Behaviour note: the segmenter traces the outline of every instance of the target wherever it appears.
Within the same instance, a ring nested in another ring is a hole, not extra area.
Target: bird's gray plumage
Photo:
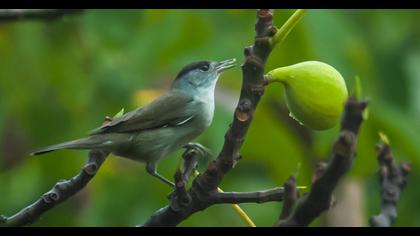
[[[113,132],[119,133],[139,131],[163,127],[168,125],[171,126],[175,125],[191,116],[195,112],[190,110],[189,108],[194,101],[194,98],[179,91],[171,91],[159,97],[144,107],[139,108],[133,111],[127,113],[121,117],[90,132],[90,135],[101,134]]]
[[[214,110],[214,91],[216,83],[221,71],[233,66],[234,60],[219,62],[203,61],[189,64],[178,74],[169,91],[145,106],[127,113],[122,116],[91,131],[87,137],[46,147],[31,154],[37,155],[60,149],[101,149],[111,152],[115,155],[146,163],[146,170],[163,181],[172,185],[170,182],[156,172],[156,163],[169,154],[185,145],[201,134],[212,122]]]

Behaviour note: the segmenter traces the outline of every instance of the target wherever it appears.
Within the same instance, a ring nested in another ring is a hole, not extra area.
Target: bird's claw
[[[199,143],[189,143],[185,145],[182,147],[186,149],[184,155],[192,154],[195,152],[200,155],[200,156],[205,158],[208,157],[213,157],[213,155],[210,149],[206,147]]]

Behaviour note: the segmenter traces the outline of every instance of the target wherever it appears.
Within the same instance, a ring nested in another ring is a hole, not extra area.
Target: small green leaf
[[[296,186],[297,191],[301,194],[303,194],[308,190],[308,186]]]
[[[116,119],[122,117],[124,114],[124,108],[122,108],[118,113],[114,115],[113,119]]]
[[[378,133],[380,140],[384,143],[388,145],[390,145],[389,138],[388,140],[387,134],[386,136],[383,132],[379,131]]]
[[[363,120],[367,121],[366,120],[368,119],[369,115],[369,108],[367,107],[362,113]]]
[[[194,178],[198,176],[199,175],[200,175],[199,171],[195,170],[192,172],[192,177]]]
[[[362,100],[363,98],[362,87],[359,74],[355,76],[354,92],[354,96],[355,96],[357,100]],[[367,120],[369,116],[369,108],[367,108],[363,111],[362,116],[364,120]]]

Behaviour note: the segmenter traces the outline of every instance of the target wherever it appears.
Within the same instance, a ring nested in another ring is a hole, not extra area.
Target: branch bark
[[[276,201],[282,201],[284,197],[284,187],[276,187],[268,190],[252,192],[220,192],[216,195],[215,204],[225,204],[229,203],[229,204],[252,203],[262,203]]]
[[[296,202],[298,198],[298,192],[296,186],[296,180],[295,176],[290,176],[289,178],[284,185],[285,193],[284,201],[282,211],[279,218],[279,222],[274,226],[276,226],[285,220],[290,216],[293,211]]]
[[[41,196],[37,201],[10,217],[0,216],[0,225],[13,226],[22,226],[34,223],[42,214],[56,206],[77,193],[86,186],[95,175],[109,153],[97,150],[93,150],[89,152],[89,159],[79,174],[68,180],[62,180],[56,183],[52,189]]]
[[[242,67],[243,84],[241,90],[240,98],[234,113],[233,122],[225,135],[225,141],[223,147],[216,160],[210,162],[206,171],[201,175],[194,179],[192,187],[188,190],[187,194],[191,197],[191,202],[183,207],[176,209],[170,205],[163,208],[150,217],[150,219],[142,226],[175,226],[196,212],[204,209],[216,203],[220,194],[217,189],[226,173],[227,173],[234,167],[241,157],[239,152],[259,101],[264,92],[265,81],[264,80],[264,71],[265,63],[272,49],[270,41],[277,31],[272,22],[273,10],[263,9],[257,11],[257,21],[255,27],[256,35],[254,44],[244,49],[245,61]]]
[[[55,20],[65,15],[81,13],[84,10],[80,9],[0,9],[0,22],[7,22],[21,20]]]
[[[407,163],[403,163],[399,166],[396,165],[394,161],[391,149],[389,144],[382,143],[377,145],[377,157],[379,164],[379,172],[381,191],[381,211],[379,215],[371,217],[369,221],[370,226],[375,227],[390,227],[395,221],[397,217],[397,205],[400,198],[402,192],[407,182],[407,177],[412,167]]]
[[[338,184],[340,179],[347,173],[350,168],[354,158],[356,142],[356,137],[363,119],[362,112],[367,106],[367,102],[358,102],[353,98],[349,98],[346,103],[341,125],[341,132],[333,148],[333,156],[331,160],[328,164],[322,164],[318,166],[310,192],[298,201],[296,207],[287,219],[281,220],[275,225],[280,226],[307,226],[324,211],[330,208],[333,191]]]
[[[254,44],[244,49],[245,61],[242,67],[243,81],[240,98],[233,117],[233,122],[225,135],[224,145],[216,160],[212,161],[205,172],[194,179],[192,186],[188,191],[185,186],[196,165],[196,157],[190,155],[199,155],[200,152],[189,152],[190,157],[184,156],[185,161],[184,172],[178,170],[174,175],[176,186],[174,192],[169,195],[170,204],[156,212],[143,226],[175,226],[196,212],[215,204],[226,204],[250,202],[261,203],[271,201],[283,201],[284,189],[280,187],[263,191],[242,193],[236,192],[219,192],[218,188],[224,176],[234,167],[241,157],[239,152],[259,101],[264,92],[265,85],[264,72],[265,63],[273,47],[271,41],[277,30],[272,23],[273,10],[262,9],[257,11],[257,22],[255,27],[256,35]],[[62,181],[56,184],[52,190],[45,194],[38,201],[22,210],[13,216],[1,218],[2,222],[8,225],[15,226],[29,224],[33,222],[43,213],[80,191],[93,177],[108,154],[101,151],[90,151],[88,163],[79,174],[69,181]],[[21,11],[12,11],[3,12],[3,19],[0,12],[0,20],[42,17],[40,13]],[[46,19],[53,19],[58,13],[48,12]]]
[[[251,203],[262,203],[276,201],[282,201],[284,197],[284,187],[278,187],[266,190],[253,192],[220,192],[216,189],[212,190],[205,190],[197,184],[196,180],[202,176],[198,176],[193,182],[193,186],[187,191],[185,188],[186,183],[185,176],[185,172],[191,169],[186,167],[182,173],[179,169],[175,174],[175,184],[176,186],[174,192],[169,195],[170,203],[169,205],[159,210],[144,224],[138,226],[173,226],[180,223],[181,214],[190,211],[191,215],[197,211],[202,210],[210,206],[217,204],[228,204]],[[198,152],[194,152],[187,150],[184,154],[189,155],[188,159],[193,160],[199,158],[202,153]]]

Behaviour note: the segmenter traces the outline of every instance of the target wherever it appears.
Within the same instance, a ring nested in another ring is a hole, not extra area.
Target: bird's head
[[[178,74],[174,81],[173,81],[171,89],[180,90],[184,92],[191,93],[198,93],[197,95],[201,93],[212,92],[214,91],[215,85],[221,73],[226,70],[235,66],[236,59],[230,59],[223,61],[219,62],[215,61],[200,61],[192,63],[184,67]]]

